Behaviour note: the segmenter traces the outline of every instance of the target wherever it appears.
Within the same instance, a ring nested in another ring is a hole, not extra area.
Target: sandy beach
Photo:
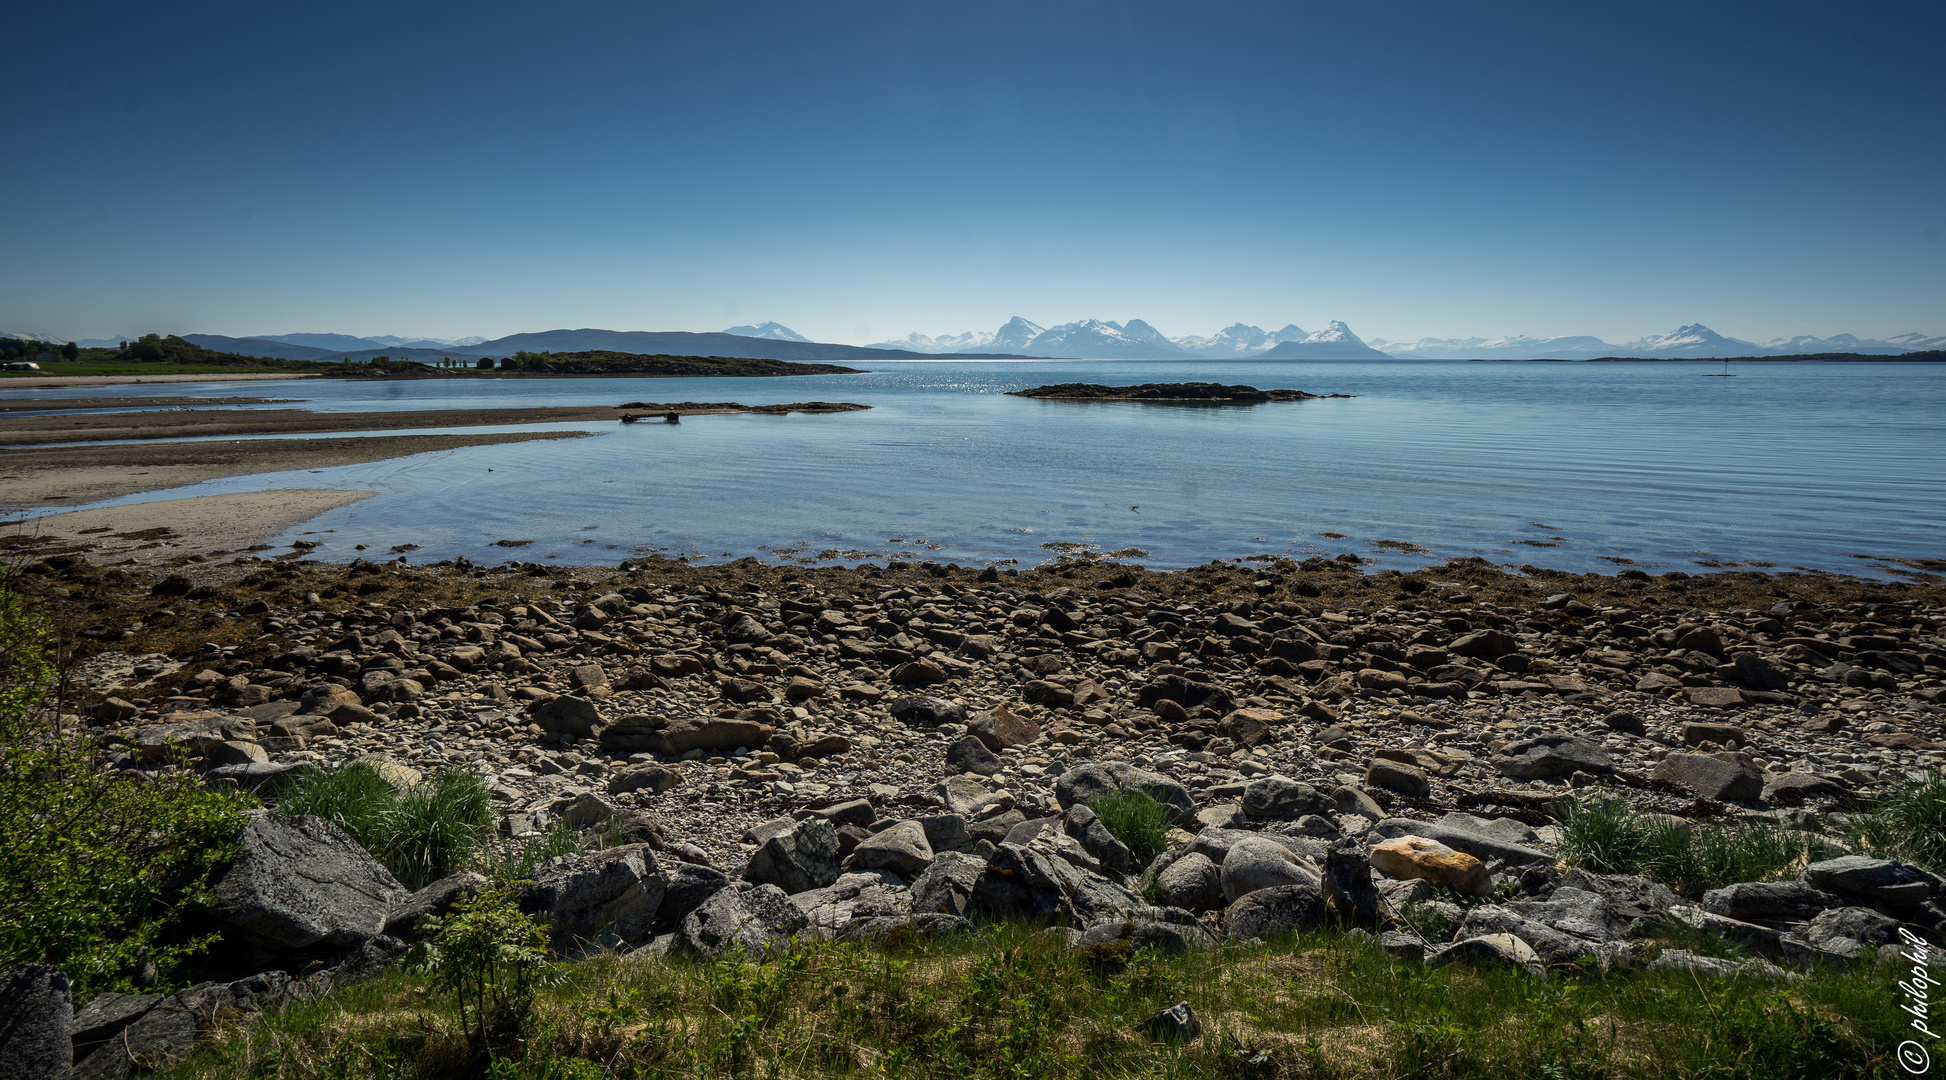
[[[14,509],[85,504],[147,491],[164,490],[224,477],[302,469],[317,469],[466,447],[583,436],[582,432],[532,432],[261,440],[230,442],[165,442],[142,445],[81,446],[16,450],[0,454],[0,506]]]
[[[46,542],[89,545],[93,558],[119,560],[133,556],[142,561],[230,551],[258,544],[326,511],[371,497],[375,492],[331,489],[289,489],[155,501],[46,515],[5,524],[5,535],[31,537]]]

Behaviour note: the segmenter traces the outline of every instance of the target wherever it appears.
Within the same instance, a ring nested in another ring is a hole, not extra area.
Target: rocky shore
[[[1788,977],[1790,965],[1837,963],[1946,929],[1946,881],[1907,864],[1842,854],[1809,863],[1793,877],[1684,897],[1646,880],[1560,868],[1562,797],[1603,793],[1678,823],[1760,822],[1839,844],[1834,826],[1870,795],[1940,772],[1946,683],[1946,598],[1936,586],[1755,573],[1582,576],[1462,560],[1409,573],[1362,573],[1356,557],[1213,564],[1172,573],[1070,561],[1022,572],[904,563],[845,570],[631,561],[618,568],[302,562],[302,551],[151,571],[93,564],[81,553],[41,553],[20,578],[79,644],[77,715],[111,746],[116,770],[185,768],[268,796],[304,770],[363,761],[403,784],[448,765],[486,777],[510,838],[561,822],[598,828],[622,845],[545,865],[522,903],[551,917],[558,947],[777,951],[795,934],[877,941],[889,934],[947,933],[981,917],[1027,918],[1064,928],[1077,949],[1191,948],[1338,923],[1416,961],[1619,969],[1652,965]],[[237,886],[234,919],[274,955],[330,946],[356,964],[383,963],[402,913],[435,909],[480,882],[452,878],[414,896],[345,852],[331,829],[267,817],[250,879],[271,882],[311,857],[348,869],[342,909],[273,942],[281,908],[313,902]],[[1161,804],[1171,828],[1162,854],[1140,859],[1089,807],[1111,791],[1141,791]],[[1736,963],[1636,943],[1658,920],[1741,943],[1763,959]]]

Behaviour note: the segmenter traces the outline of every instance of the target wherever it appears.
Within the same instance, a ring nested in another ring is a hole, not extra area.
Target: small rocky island
[[[1182,383],[1152,383],[1133,386],[1114,386],[1080,383],[1064,383],[1011,392],[1009,396],[1051,400],[1084,401],[1123,401],[1194,404],[1205,403],[1256,403],[1270,401],[1300,401],[1324,397],[1343,398],[1352,396],[1343,394],[1320,395],[1287,389],[1259,389],[1251,386],[1198,382]]]

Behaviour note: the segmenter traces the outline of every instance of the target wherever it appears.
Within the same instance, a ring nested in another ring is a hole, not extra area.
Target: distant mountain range
[[[1420,339],[1416,341],[1362,340],[1343,322],[1333,321],[1322,331],[1308,332],[1292,323],[1272,332],[1239,322],[1208,336],[1167,337],[1140,318],[1121,323],[1091,319],[1044,327],[1017,315],[996,330],[932,336],[917,333],[864,347],[814,342],[775,321],[735,326],[718,333],[619,331],[586,329],[517,334],[491,340],[475,337],[450,339],[298,333],[239,338],[205,334],[183,335],[203,347],[242,354],[297,360],[330,361],[388,356],[398,359],[505,357],[520,350],[566,352],[593,350],[810,361],[927,359],[947,355],[966,358],[1184,359],[1479,359],[1702,358],[1843,352],[1883,356],[1946,348],[1946,336],[1907,333],[1887,339],[1862,339],[1848,333],[1822,338],[1806,335],[1755,342],[1722,336],[1700,323],[1616,345],[1591,336]],[[79,341],[83,347],[115,347],[128,337]],[[50,335],[13,332],[2,337],[57,341]]]
[[[1166,337],[1141,318],[1121,323],[1090,319],[1044,328],[1017,315],[995,332],[972,331],[935,337],[914,333],[903,339],[874,344],[873,348],[898,348],[922,353],[964,355],[973,351],[999,350],[1041,357],[1095,359],[1241,359],[1264,358],[1320,359],[1388,359],[1385,354],[1366,345],[1343,322],[1331,322],[1326,330],[1310,333],[1293,324],[1271,333],[1239,322],[1209,337]]]
[[[1582,359],[1599,357],[1700,358],[1806,354],[1832,352],[1889,355],[1946,348],[1946,337],[1909,333],[1886,339],[1862,339],[1847,333],[1824,338],[1802,335],[1759,343],[1723,336],[1701,324],[1690,324],[1668,334],[1645,337],[1623,344],[1612,344],[1591,336],[1536,338],[1523,335],[1493,339],[1479,338],[1449,339],[1423,338],[1414,342],[1374,340],[1369,344],[1394,357],[1413,359]]]

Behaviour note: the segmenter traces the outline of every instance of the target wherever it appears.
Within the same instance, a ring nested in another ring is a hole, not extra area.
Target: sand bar
[[[213,398],[170,396],[138,397],[23,398],[0,398],[0,414],[89,409],[141,409],[182,408],[258,404],[275,404],[288,403],[289,399],[253,397],[235,397]]]
[[[375,461],[421,453],[540,439],[575,438],[584,432],[547,432],[390,436],[108,445],[15,450],[0,453],[0,507],[14,508],[85,504],[137,493],[179,487],[223,477],[301,469],[317,469]]]
[[[634,403],[630,406],[573,406],[323,413],[300,409],[232,410],[165,410],[129,413],[0,416],[0,446],[27,446],[110,440],[176,439],[300,433],[393,430],[552,423],[615,422],[632,413],[699,415],[739,413],[840,412],[866,408],[846,403],[813,402],[748,407],[737,403],[681,403]]]
[[[92,558],[111,559],[132,556],[145,560],[231,550],[258,544],[324,512],[373,496],[371,491],[325,489],[290,489],[201,496],[52,514],[6,524],[3,535],[90,546]]]

